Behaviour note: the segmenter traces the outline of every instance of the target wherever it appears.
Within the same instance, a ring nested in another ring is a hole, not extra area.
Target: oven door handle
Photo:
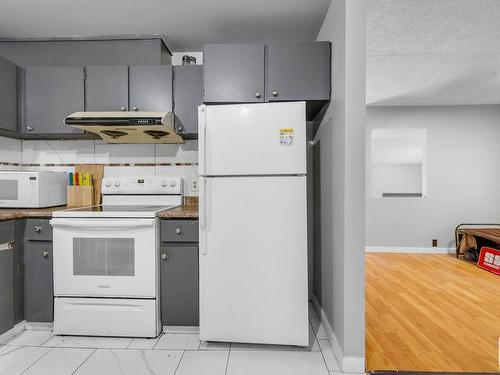
[[[105,229],[114,229],[133,228],[154,227],[157,219],[149,219],[127,220],[96,220],[92,219],[88,220],[77,220],[69,219],[55,218],[50,221],[50,223],[53,227],[58,226],[67,227],[82,228]]]

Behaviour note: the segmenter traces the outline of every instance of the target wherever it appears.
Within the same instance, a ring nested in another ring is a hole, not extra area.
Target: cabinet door
[[[89,66],[85,68],[86,72],[85,87],[85,111],[126,111],[128,107],[128,66]]]
[[[198,261],[198,248],[193,246],[179,246],[175,245],[171,246],[167,246],[161,248],[160,272],[161,282],[160,286],[161,292],[161,302],[162,324],[172,326],[197,326],[199,323],[199,296]]]
[[[0,129],[15,131],[17,130],[17,66],[9,61],[0,57]]]
[[[266,98],[270,101],[326,100],[330,99],[331,48],[329,42],[304,42],[302,43],[286,43],[272,44],[267,47],[266,59],[267,61],[266,84]]]
[[[209,44],[204,46],[204,102],[208,103],[213,102],[264,102],[264,79],[265,75],[264,68],[264,46],[257,44]]]
[[[80,111],[84,111],[84,74],[83,67],[28,67],[25,71],[25,120],[23,126],[23,131],[30,133],[55,133],[59,134],[72,133],[83,133],[83,131],[76,129],[64,124],[65,117],[74,112]]]
[[[172,67],[169,65],[144,65],[142,66],[131,66],[129,79],[130,101],[130,111],[164,111],[168,112],[172,111]]]
[[[188,134],[192,135],[198,133],[198,106],[202,104],[203,100],[202,95],[202,66],[174,66],[174,73],[173,87],[174,97],[175,126],[178,133]]]
[[[32,322],[53,322],[53,272],[52,243],[48,242],[43,243],[33,242],[27,242],[25,249],[25,316],[27,321]]]
[[[14,305],[15,319],[14,323],[16,324],[24,320],[24,244],[25,220],[15,220],[15,238],[14,261]]]
[[[0,335],[10,329],[14,326],[14,249],[10,248],[0,248]]]

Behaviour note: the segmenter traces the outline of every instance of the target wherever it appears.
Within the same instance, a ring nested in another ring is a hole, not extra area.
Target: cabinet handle
[[[33,129],[31,126],[26,126],[26,130],[29,132],[34,130]]]
[[[138,111],[138,107],[134,106],[132,107],[133,111]]]
[[[126,111],[127,108],[123,106],[121,106],[120,109],[122,111]]]
[[[161,259],[163,260],[167,260],[168,258],[167,254],[165,253],[163,254],[161,254]]]
[[[181,235],[182,233],[182,232],[181,228],[176,228],[175,232],[177,235]]]
[[[273,92],[272,90],[272,94],[275,98],[276,97],[279,95],[278,91],[274,90]]]
[[[40,233],[42,228],[41,226],[35,226],[34,228],[35,232]]]
[[[48,258],[49,252],[48,251],[42,251],[42,256],[46,258],[47,256]]]
[[[255,97],[259,99],[260,97],[261,99],[261,93],[260,92],[256,92]]]

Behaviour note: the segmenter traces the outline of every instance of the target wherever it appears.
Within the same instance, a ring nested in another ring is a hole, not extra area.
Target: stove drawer
[[[155,337],[160,333],[161,327],[159,319],[157,299],[119,299],[97,298],[54,298],[54,333],[64,335],[105,336],[150,337]]]
[[[161,223],[161,242],[198,242],[199,234],[198,220],[162,220]]]

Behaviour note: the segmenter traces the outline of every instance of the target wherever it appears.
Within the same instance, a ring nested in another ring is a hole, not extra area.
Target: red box
[[[477,265],[481,268],[500,276],[500,250],[487,247],[481,247],[480,253]]]

